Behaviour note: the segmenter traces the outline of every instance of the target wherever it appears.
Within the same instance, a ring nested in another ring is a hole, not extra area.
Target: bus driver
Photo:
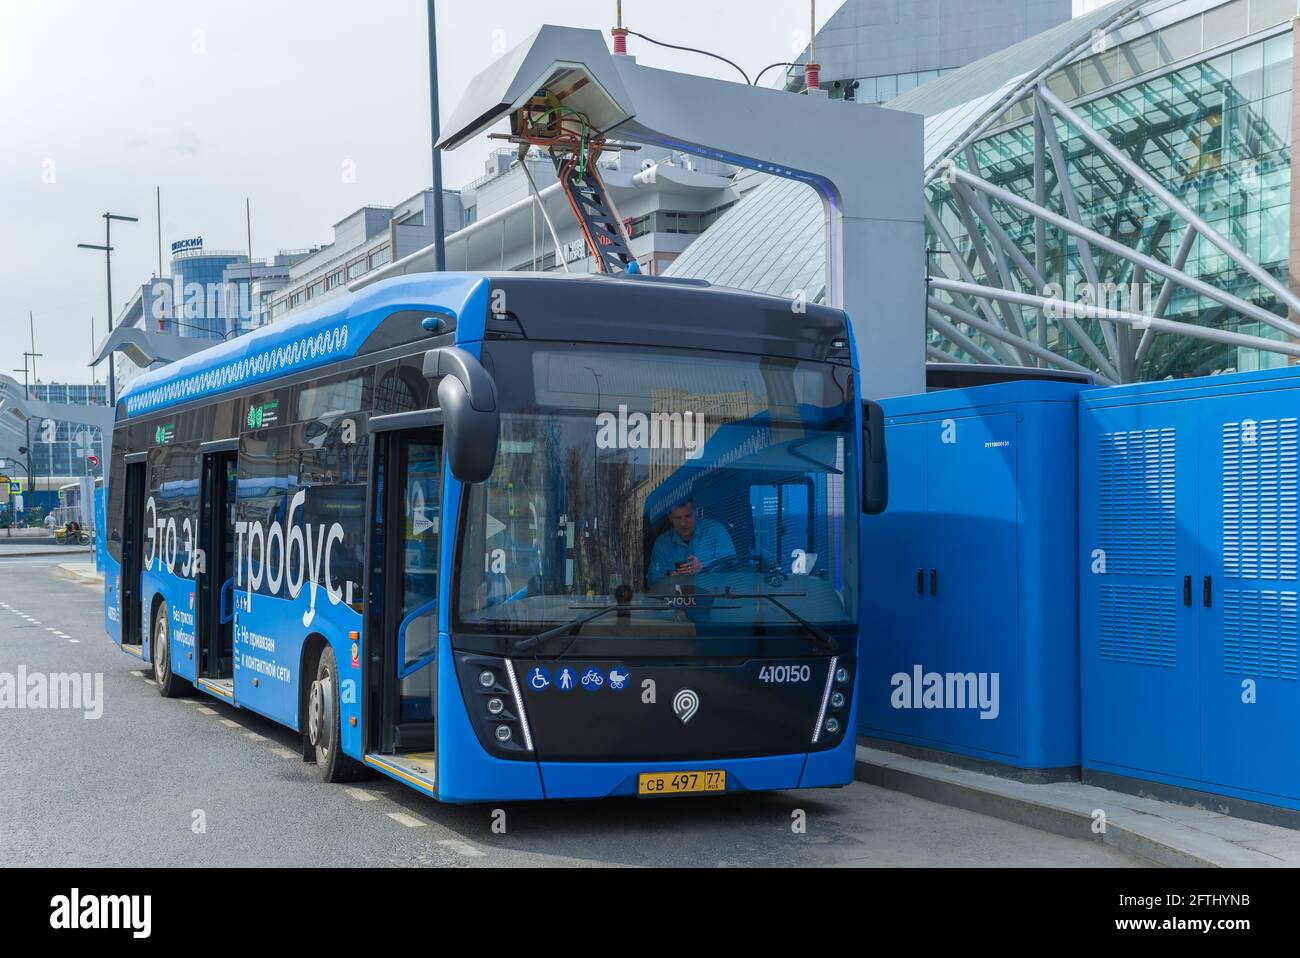
[[[659,536],[653,547],[648,578],[651,586],[670,575],[693,575],[711,563],[735,554],[735,548],[729,535],[722,523],[706,518],[697,518],[696,509],[692,500],[688,498],[669,511],[670,528]]]

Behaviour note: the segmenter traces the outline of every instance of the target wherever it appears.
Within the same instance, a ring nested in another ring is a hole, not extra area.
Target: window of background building
[[[369,254],[368,262],[370,269],[374,269],[387,263],[390,259],[390,249],[387,245]]]
[[[351,263],[347,266],[346,275],[348,280],[354,279],[363,274],[366,270],[366,260],[363,258]]]

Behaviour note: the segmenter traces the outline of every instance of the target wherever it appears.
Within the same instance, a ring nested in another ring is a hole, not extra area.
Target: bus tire
[[[333,649],[327,644],[321,651],[308,698],[307,717],[308,743],[314,747],[316,762],[322,781],[329,783],[352,781],[364,777],[366,768],[342,752],[339,699],[339,673]]]
[[[151,636],[151,655],[155,684],[160,694],[165,698],[178,698],[189,684],[177,676],[172,671],[168,606],[164,601],[158,607]]]

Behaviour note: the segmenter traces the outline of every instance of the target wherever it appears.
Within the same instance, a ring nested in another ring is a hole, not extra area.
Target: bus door
[[[201,542],[205,557],[205,572],[198,577],[199,602],[197,627],[199,656],[197,677],[229,681],[233,676],[233,652],[234,584],[236,559],[234,530],[237,475],[237,452],[231,448],[223,448],[203,454],[201,515],[202,523]]]
[[[430,753],[434,750],[437,679],[435,663],[438,634],[438,588],[443,452],[441,428],[380,433],[376,453],[380,479],[377,483],[372,538],[376,588],[371,592],[379,602],[378,616],[372,619],[382,640],[378,661],[377,680],[372,682],[372,747],[382,753]]]
[[[143,570],[143,546],[145,538],[145,500],[147,463],[142,453],[136,460],[127,459],[125,473],[124,511],[122,529],[122,555],[120,586],[121,644],[140,648],[142,644],[140,581]]]

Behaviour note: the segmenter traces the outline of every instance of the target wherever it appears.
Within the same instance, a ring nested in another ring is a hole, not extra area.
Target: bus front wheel
[[[172,668],[168,608],[165,602],[158,607],[151,639],[151,656],[155,683],[161,695],[165,698],[174,698],[180,696],[188,683],[174,675]]]
[[[364,776],[365,771],[363,766],[342,752],[341,737],[337,662],[332,648],[326,644],[318,660],[315,679],[310,688],[307,712],[307,734],[310,745],[314,747],[316,761],[322,780],[329,783],[355,780]]]

